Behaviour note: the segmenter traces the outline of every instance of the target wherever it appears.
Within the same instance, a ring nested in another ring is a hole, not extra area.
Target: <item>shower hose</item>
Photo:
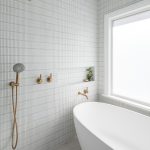
[[[15,150],[17,146],[18,140],[18,128],[16,115],[17,111],[18,96],[18,87],[16,86],[15,85],[16,91],[15,93],[16,97],[14,100],[14,86],[12,86],[12,104],[13,118],[12,133],[12,149]]]

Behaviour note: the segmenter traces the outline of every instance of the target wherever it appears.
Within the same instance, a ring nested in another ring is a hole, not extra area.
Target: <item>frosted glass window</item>
[[[128,17],[119,20],[113,21],[112,34],[112,90],[111,88],[112,95],[116,95],[125,98],[127,98],[146,103],[150,103],[150,11],[146,11],[148,12],[144,12]]]

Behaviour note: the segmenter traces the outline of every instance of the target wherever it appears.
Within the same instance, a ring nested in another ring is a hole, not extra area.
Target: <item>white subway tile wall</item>
[[[17,150],[53,150],[58,146],[69,141],[75,134],[72,110],[76,104],[86,101],[84,97],[76,95],[78,91],[86,87],[89,87],[89,95],[90,101],[97,101],[97,81],[86,83],[82,83],[85,73],[85,69],[90,66],[97,67],[97,49],[98,45],[97,22],[97,0],[0,0],[0,81],[0,150],[11,150],[11,138],[12,118],[11,95],[11,89],[8,84],[10,81],[15,80],[15,74],[12,69],[14,64],[20,62],[26,66],[26,70],[20,74],[20,84],[17,116],[19,131],[19,141]],[[41,74],[44,81],[43,84],[36,84],[36,78]],[[53,75],[53,79],[52,83],[47,83],[46,78],[51,72]]]

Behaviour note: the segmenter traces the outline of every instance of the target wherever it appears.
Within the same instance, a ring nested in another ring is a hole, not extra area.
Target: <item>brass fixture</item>
[[[41,76],[37,78],[36,82],[39,84],[41,84],[43,82],[41,73],[40,75]]]
[[[12,87],[17,86],[19,86],[19,83],[14,83],[16,82],[12,81],[8,84]]]
[[[87,88],[82,91],[84,92],[78,92],[78,95],[81,95],[86,97],[87,100],[88,98],[88,94],[87,96],[88,92],[88,86]]]
[[[83,82],[89,82],[89,80],[85,79],[84,78]]]
[[[19,73],[25,70],[25,66],[23,64],[19,63],[15,64],[13,67],[13,71],[16,72],[16,81],[12,81],[8,84],[11,86],[12,90],[12,102],[13,118],[12,133],[12,149],[15,150],[17,148],[18,140],[18,131],[17,118],[16,116],[17,112],[18,98],[18,94],[19,78]],[[15,89],[15,96],[16,96],[14,99],[14,87]]]
[[[47,78],[47,82],[51,82],[52,80],[52,72]]]

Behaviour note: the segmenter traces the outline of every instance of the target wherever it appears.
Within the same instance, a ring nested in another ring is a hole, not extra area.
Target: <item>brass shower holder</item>
[[[15,86],[19,86],[19,83],[14,83],[16,82],[12,81],[9,83],[9,86],[14,87]]]
[[[18,87],[19,85],[19,72],[16,72],[16,81],[12,81],[8,84],[12,87],[16,87],[14,86]],[[21,64],[18,64],[15,66],[19,65]],[[20,68],[19,67],[19,69],[20,69]],[[21,67],[21,69],[22,69],[22,68]],[[23,67],[23,69],[24,69],[24,68]]]

